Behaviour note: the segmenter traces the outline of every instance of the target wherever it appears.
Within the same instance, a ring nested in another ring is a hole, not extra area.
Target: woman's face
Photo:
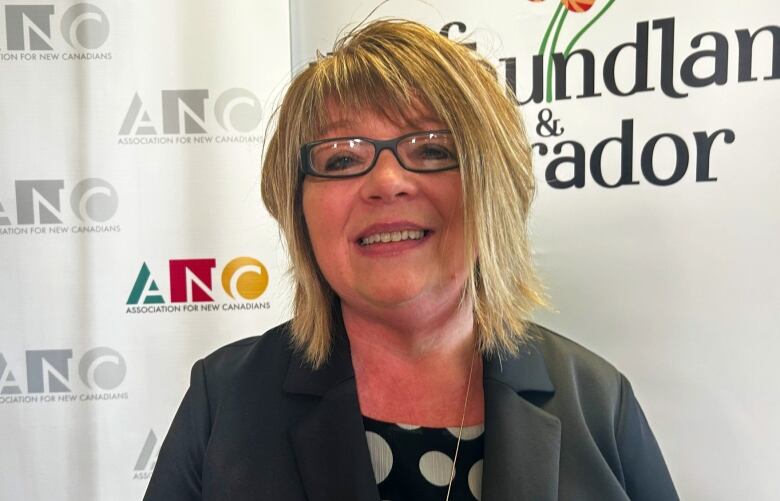
[[[303,183],[303,211],[316,260],[325,278],[344,303],[353,308],[373,311],[401,306],[417,306],[422,311],[459,297],[469,272],[464,256],[464,230],[461,179],[458,169],[433,173],[414,173],[402,168],[391,150],[383,150],[371,172],[359,177],[333,180],[307,176]],[[411,124],[397,124],[371,112],[352,112],[331,106],[329,126],[321,138],[358,136],[381,140],[392,139],[411,132],[440,130],[448,127],[425,108],[411,113]],[[405,239],[400,241],[392,241],[393,233]]]

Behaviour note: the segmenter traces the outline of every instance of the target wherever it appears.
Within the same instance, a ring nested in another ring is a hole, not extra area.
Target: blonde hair
[[[262,170],[262,198],[270,214],[278,221],[288,246],[295,292],[291,328],[292,342],[314,368],[328,360],[338,299],[316,264],[303,214],[301,197],[303,176],[299,169],[299,150],[301,145],[316,138],[328,122],[327,102],[349,109],[367,109],[392,119],[404,118],[404,112],[422,104],[434,111],[454,134],[459,159],[464,205],[466,257],[473,266],[463,294],[472,298],[476,336],[481,354],[515,354],[525,340],[529,313],[544,301],[530,255],[527,226],[529,207],[535,191],[531,148],[515,101],[498,83],[492,66],[467,48],[444,37],[418,23],[400,20],[383,20],[367,23],[338,40],[331,55],[320,56],[294,78],[276,114],[275,129],[268,142]]]

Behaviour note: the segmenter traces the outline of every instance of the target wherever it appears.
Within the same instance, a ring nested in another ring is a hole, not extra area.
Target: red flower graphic
[[[561,0],[561,2],[569,11],[577,13],[586,11],[590,9],[594,4],[595,0]]]
[[[553,54],[555,54],[559,36],[566,17],[568,12],[581,13],[588,11],[594,4],[596,0],[560,0],[560,4],[558,5],[543,37],[538,53],[539,55],[543,55],[547,47],[548,40],[552,32],[553,35],[547,65],[546,99],[547,103],[552,101]],[[591,17],[587,23],[571,40],[563,53],[563,57],[568,57],[579,38],[587,32],[592,25],[611,7],[615,0],[607,0],[607,2],[598,13]],[[537,3],[545,0],[529,0],[532,2]],[[557,25],[553,33],[553,28],[557,21]]]

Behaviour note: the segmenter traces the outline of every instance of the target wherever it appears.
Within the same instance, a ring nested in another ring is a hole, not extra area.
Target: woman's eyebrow
[[[438,129],[443,122],[438,117],[432,116],[423,116],[421,117],[414,117],[411,121],[404,123],[406,125],[418,128],[423,131],[428,126],[433,125]],[[356,124],[361,123],[350,119],[343,119],[327,123],[323,129],[321,135],[327,135],[337,130],[347,129],[356,126]]]
[[[354,121],[347,119],[339,120],[334,122],[330,122],[326,124],[326,126],[322,129],[322,133],[325,134],[331,133],[332,131],[341,129],[348,128],[355,125]]]

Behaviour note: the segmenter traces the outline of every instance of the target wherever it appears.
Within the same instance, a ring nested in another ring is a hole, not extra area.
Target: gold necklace
[[[477,352],[476,347],[472,355],[468,380],[464,405],[456,447],[452,464],[451,473],[446,496],[444,501],[449,501],[450,494],[455,474],[455,469],[464,426],[472,378],[474,362]]]

